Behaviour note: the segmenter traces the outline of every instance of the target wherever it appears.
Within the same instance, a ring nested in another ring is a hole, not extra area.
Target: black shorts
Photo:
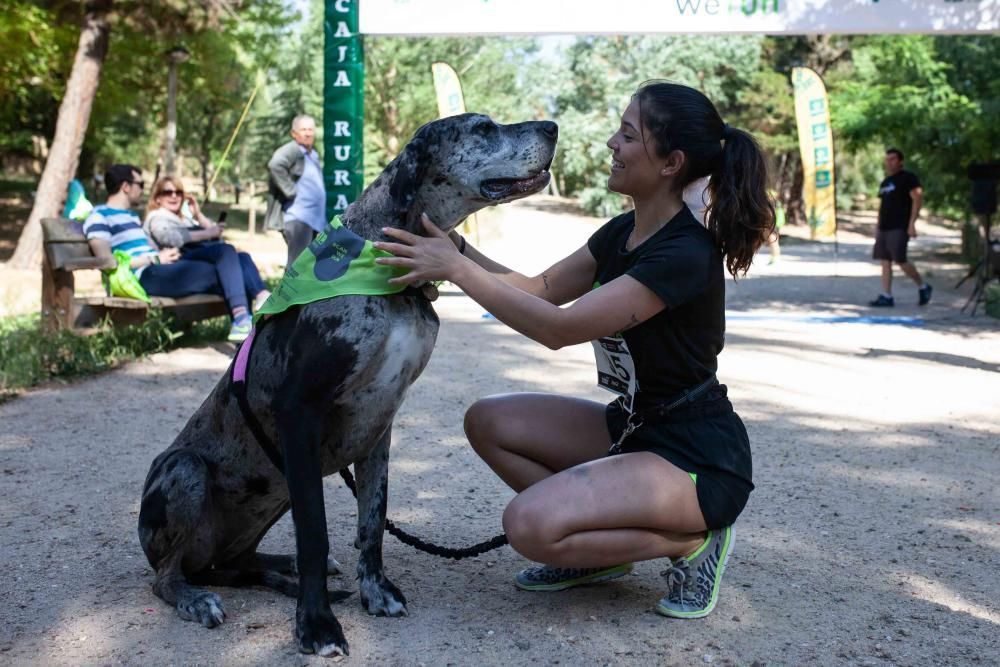
[[[888,230],[876,229],[875,240],[873,251],[873,259],[882,260],[888,260],[899,263],[903,263],[907,262],[907,247],[909,239],[908,231],[904,229],[890,229]]]
[[[665,419],[639,428],[622,442],[622,453],[645,451],[657,454],[691,475],[694,481],[699,504],[708,529],[716,529],[732,525],[744,508],[753,489],[751,456],[748,436],[744,425],[726,396],[726,387],[720,384],[701,399],[677,409]],[[613,443],[625,429],[626,415],[618,403],[613,401],[606,409],[607,424]]]

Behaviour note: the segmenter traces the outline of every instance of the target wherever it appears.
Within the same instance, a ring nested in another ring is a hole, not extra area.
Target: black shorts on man
[[[903,229],[877,229],[875,235],[875,241],[873,249],[873,259],[880,260],[887,260],[901,264],[907,262],[907,249],[909,237],[907,230]]]

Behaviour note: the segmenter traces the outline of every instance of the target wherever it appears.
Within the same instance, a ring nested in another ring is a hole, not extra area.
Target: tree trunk
[[[800,159],[795,159],[794,165],[793,177],[786,214],[786,219],[789,224],[808,224],[808,218],[806,214],[803,194],[804,178],[804,172],[802,163]]]
[[[209,163],[210,158],[206,157],[204,149],[198,157],[199,162],[203,192],[203,203],[208,203],[211,199],[209,189]]]
[[[85,17],[73,66],[59,111],[55,133],[38,187],[33,207],[8,266],[21,269],[38,268],[41,262],[42,234],[40,221],[44,218],[58,216],[66,197],[69,182],[75,174],[98,86],[101,69],[108,50],[110,28],[108,18],[113,0],[92,0],[87,3]]]

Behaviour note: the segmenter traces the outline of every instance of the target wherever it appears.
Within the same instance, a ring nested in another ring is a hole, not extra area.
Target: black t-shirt
[[[908,229],[912,207],[912,201],[910,194],[912,190],[921,186],[918,177],[912,172],[901,170],[901,171],[883,180],[880,186],[879,193],[881,200],[878,221],[879,228],[885,230]]]
[[[609,221],[590,237],[588,247],[598,264],[595,279],[602,286],[627,273],[660,297],[667,307],[655,316],[624,332],[623,336],[635,362],[639,391],[636,408],[640,409],[672,399],[686,389],[695,387],[716,372],[718,355],[723,348],[725,324],[725,288],[722,256],[710,232],[696,220],[686,205],[672,220],[630,253],[624,247],[634,226],[634,210]]]

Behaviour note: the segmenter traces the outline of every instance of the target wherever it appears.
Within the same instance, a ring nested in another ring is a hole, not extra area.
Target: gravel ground
[[[386,571],[410,600],[408,619],[369,618],[355,596],[334,607],[351,643],[351,663],[398,665],[496,664],[997,665],[1000,652],[1000,329],[996,320],[959,314],[970,288],[949,289],[963,273],[954,261],[955,233],[929,224],[912,248],[936,291],[929,307],[917,308],[915,288],[900,283],[895,310],[877,313],[863,305],[878,290],[877,267],[870,260],[870,218],[845,225],[836,257],[831,244],[810,243],[789,230],[781,263],[767,267],[765,253],[748,278],[729,285],[727,346],[719,370],[752,437],[757,488],[736,527],[737,541],[715,613],[699,621],[666,620],[651,611],[665,589],[660,562],[639,563],[632,575],[610,583],[553,594],[528,594],[514,589],[510,576],[526,562],[507,547],[475,559],[455,562],[428,557],[386,537]],[[0,407],[0,663],[33,665],[176,664],[321,664],[324,659],[297,654],[290,634],[295,601],[268,591],[219,589],[229,614],[226,624],[212,631],[182,620],[150,592],[152,574],[135,536],[139,495],[148,464],[173,438],[228,365],[233,347],[222,344],[153,356],[91,380],[39,387]],[[500,514],[511,495],[468,448],[461,430],[462,411],[479,396],[503,391],[540,390],[606,399],[596,387],[589,345],[552,352],[515,335],[458,292],[445,290],[436,305],[443,322],[437,350],[397,418],[391,468],[390,518],[420,536],[458,547],[498,533]],[[582,243],[599,222],[570,214],[558,200],[543,199],[486,216],[480,242],[489,253],[520,268],[539,269]],[[353,573],[355,504],[338,477],[325,481],[332,554]],[[145,423],[111,425],[110,408],[124,397],[145,413]],[[263,544],[269,552],[293,551],[292,525],[286,516]],[[350,575],[331,578],[331,586],[356,590]]]

